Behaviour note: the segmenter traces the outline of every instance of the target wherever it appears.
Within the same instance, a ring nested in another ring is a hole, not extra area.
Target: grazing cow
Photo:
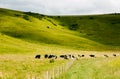
[[[66,58],[74,59],[75,57],[76,56],[70,54],[66,56],[69,56]]]
[[[49,54],[48,59],[52,58],[52,55],[50,55]]]
[[[109,56],[105,54],[104,56],[106,57],[110,57]]]
[[[55,55],[52,56],[56,59],[57,59],[57,56]]]
[[[64,59],[68,59],[67,55],[65,55]]]
[[[53,58],[57,59],[57,56],[55,55],[49,55],[48,57],[49,59]]]
[[[114,54],[112,55],[115,57],[118,55]]]
[[[66,56],[64,55],[60,55],[60,58],[64,58]]]
[[[86,55],[78,55],[78,57],[84,57]]]
[[[82,57],[86,56],[84,55],[80,56]]]
[[[60,58],[68,59],[67,55],[60,55]]]
[[[73,56],[69,54],[68,57],[71,58]]]
[[[72,58],[75,58],[74,54],[73,56],[72,54]]]
[[[36,59],[40,59],[41,55],[36,55],[35,57]]]
[[[47,58],[48,58],[48,54],[45,54],[44,57]]]
[[[89,55],[91,57],[95,57],[95,55],[91,55],[93,54]]]

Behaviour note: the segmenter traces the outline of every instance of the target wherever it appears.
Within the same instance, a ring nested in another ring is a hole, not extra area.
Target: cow
[[[48,57],[49,59],[53,57],[54,56],[50,55]]]
[[[91,55],[93,54],[89,55],[91,57],[95,57],[95,55]]]
[[[54,58],[57,59],[57,56],[55,54]]]
[[[112,55],[115,57],[118,55],[114,54]]]
[[[60,58],[68,59],[67,55],[60,55]]]
[[[55,55],[50,55],[49,54],[48,59],[54,58],[57,59],[57,56]]]
[[[110,57],[108,55],[104,54],[105,57]]]
[[[73,60],[75,57],[73,54],[72,56]]]
[[[67,55],[65,55],[64,59],[68,59]]]
[[[44,58],[48,58],[48,54],[46,54],[45,53]]]
[[[66,56],[64,55],[60,55],[60,58],[64,58]]]
[[[86,55],[78,55],[78,57],[84,57]]]
[[[35,57],[36,59],[40,59],[41,55],[36,55]]]
[[[82,57],[86,56],[84,55],[80,56]]]
[[[70,58],[72,58],[72,55],[70,54],[67,56]]]

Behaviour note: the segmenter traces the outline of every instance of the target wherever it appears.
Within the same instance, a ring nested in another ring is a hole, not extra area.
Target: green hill
[[[98,42],[102,44],[116,46],[120,46],[120,14],[109,14],[105,15],[99,15],[83,16],[63,16],[58,18],[57,16],[56,18],[59,22],[60,20],[61,25],[63,25],[67,27],[71,30],[72,30],[76,31],[80,33],[80,37],[82,34],[82,37]]]
[[[50,70],[68,62],[70,60],[66,60],[56,59],[54,63],[50,63],[49,59],[44,59],[44,54],[54,54],[58,56],[61,54],[65,54],[67,53],[75,55],[80,54],[85,54],[85,59],[76,60],[73,66],[69,69],[68,73],[62,74],[67,78],[72,79],[73,77],[77,79],[76,77],[83,78],[87,79],[85,78],[89,77],[92,78],[94,77],[90,75],[96,74],[98,75],[93,78],[101,78],[101,75],[106,74],[104,75],[109,77],[103,77],[106,78],[119,78],[118,74],[114,74],[110,72],[112,71],[115,73],[119,73],[120,64],[118,64],[120,58],[118,57],[113,58],[112,54],[115,53],[119,55],[120,47],[120,15],[118,14],[97,15],[85,16],[49,16],[41,14],[35,13],[18,11],[0,8],[0,74],[0,78],[11,79],[25,79],[29,76],[30,78],[35,75],[37,78],[41,78],[42,73],[46,71]],[[96,55],[98,57],[90,59],[91,60],[86,59],[91,53]],[[42,59],[38,60],[34,58],[36,54],[40,54]],[[111,56],[110,58],[103,58],[104,54]],[[87,73],[88,75],[84,75],[89,69],[91,73]],[[77,68],[79,71],[75,71]],[[75,74],[74,74],[70,72],[75,72]],[[93,73],[94,70],[98,70],[94,72]],[[73,76],[69,75],[73,74]],[[108,74],[111,73],[111,75]],[[3,77],[1,77],[2,74]],[[100,52],[95,52],[98,51]],[[78,75],[81,74],[83,75]]]
[[[106,15],[86,16],[48,16],[36,13],[26,12],[17,11],[0,8],[0,53],[5,53],[12,52],[10,53],[21,52],[32,52],[39,51],[39,48],[42,47],[46,48],[50,49],[49,48],[57,50],[58,48],[63,49],[83,50],[119,50],[120,46],[120,22],[120,15]]]

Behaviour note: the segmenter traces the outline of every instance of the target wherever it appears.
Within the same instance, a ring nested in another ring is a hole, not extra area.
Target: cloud
[[[7,0],[4,0],[0,1],[0,7],[2,8],[6,8],[18,10],[27,11],[39,12],[40,14],[40,12],[43,13],[44,13],[45,10],[44,9],[45,6],[43,1],[41,0],[13,0],[15,1]]]
[[[107,13],[120,12],[120,0],[13,0],[15,1],[9,0],[1,0],[0,3],[0,7],[13,9],[17,10],[28,11],[36,12],[44,14],[52,15],[67,14],[90,14],[103,13]]]

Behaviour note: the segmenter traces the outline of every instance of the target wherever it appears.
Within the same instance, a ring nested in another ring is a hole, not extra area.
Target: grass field
[[[14,55],[4,55],[0,56],[0,72],[2,72],[3,79],[16,79],[14,78],[21,79],[26,79],[27,77],[27,75],[34,75],[38,76],[38,77],[46,71],[51,70],[51,69],[60,65],[68,61],[64,60],[55,60],[55,61],[54,63],[50,63],[48,59],[43,59],[43,58],[39,60],[38,59],[34,59],[34,57],[29,55],[16,55],[12,54]]]
[[[118,14],[119,15],[115,14],[108,14],[104,15],[96,15],[80,16],[61,16],[60,18],[54,17],[56,19],[61,22],[59,23],[62,25],[64,25],[64,27],[68,27],[71,31],[72,30],[79,32],[80,36],[94,41],[97,42],[101,43],[102,44],[115,46],[119,46],[120,44],[120,25],[119,27],[120,23],[120,15]]]
[[[36,75],[40,74],[45,71],[57,66],[63,63],[68,62],[68,60],[62,60],[58,59],[52,64],[48,62],[50,61],[43,58],[44,54],[54,54],[59,56],[61,54],[88,54],[86,55],[92,54],[96,54],[100,56],[102,55],[100,54],[105,54],[119,53],[120,49],[120,15],[111,14],[103,15],[80,16],[50,16],[34,13],[28,12],[24,12],[6,9],[0,8],[0,72],[3,72],[7,79],[12,79],[16,77],[19,79],[23,79],[26,74],[27,73],[36,74]],[[73,66],[68,74],[65,74],[67,78],[67,75],[72,74],[71,71],[73,71],[78,68],[79,69],[83,65],[79,65],[79,62],[84,65],[84,69],[89,70],[88,65],[95,66],[97,70],[97,66],[91,63],[95,62],[99,62],[98,65],[104,61],[115,61],[118,63],[119,58],[115,58],[111,59],[110,58],[106,59],[97,58],[97,59],[84,60],[76,61],[74,66]],[[34,58],[36,54],[41,54],[43,59],[37,60]],[[105,70],[104,67],[102,70],[102,64],[101,67],[102,71],[97,71],[101,73],[101,72]],[[106,63],[106,68],[110,68],[108,63],[107,65]],[[79,77],[77,73],[75,76],[80,78],[81,78],[81,76]],[[86,72],[83,71],[78,74],[81,74]],[[119,69],[117,64],[115,64],[117,68]],[[106,72],[109,70],[106,70],[105,74],[109,74]],[[69,79],[70,79],[74,78],[69,76]],[[90,72],[93,72],[92,68]],[[95,76],[95,78],[100,78]],[[115,78],[119,78],[119,76]],[[86,79],[88,78],[84,78],[82,79]],[[84,74],[83,77],[85,76]]]
[[[118,58],[97,58],[87,59],[83,59],[76,61],[74,65],[68,70],[70,71],[68,71],[59,78],[62,79],[119,79],[120,77],[120,66],[119,61],[120,63],[120,57],[116,57]]]

